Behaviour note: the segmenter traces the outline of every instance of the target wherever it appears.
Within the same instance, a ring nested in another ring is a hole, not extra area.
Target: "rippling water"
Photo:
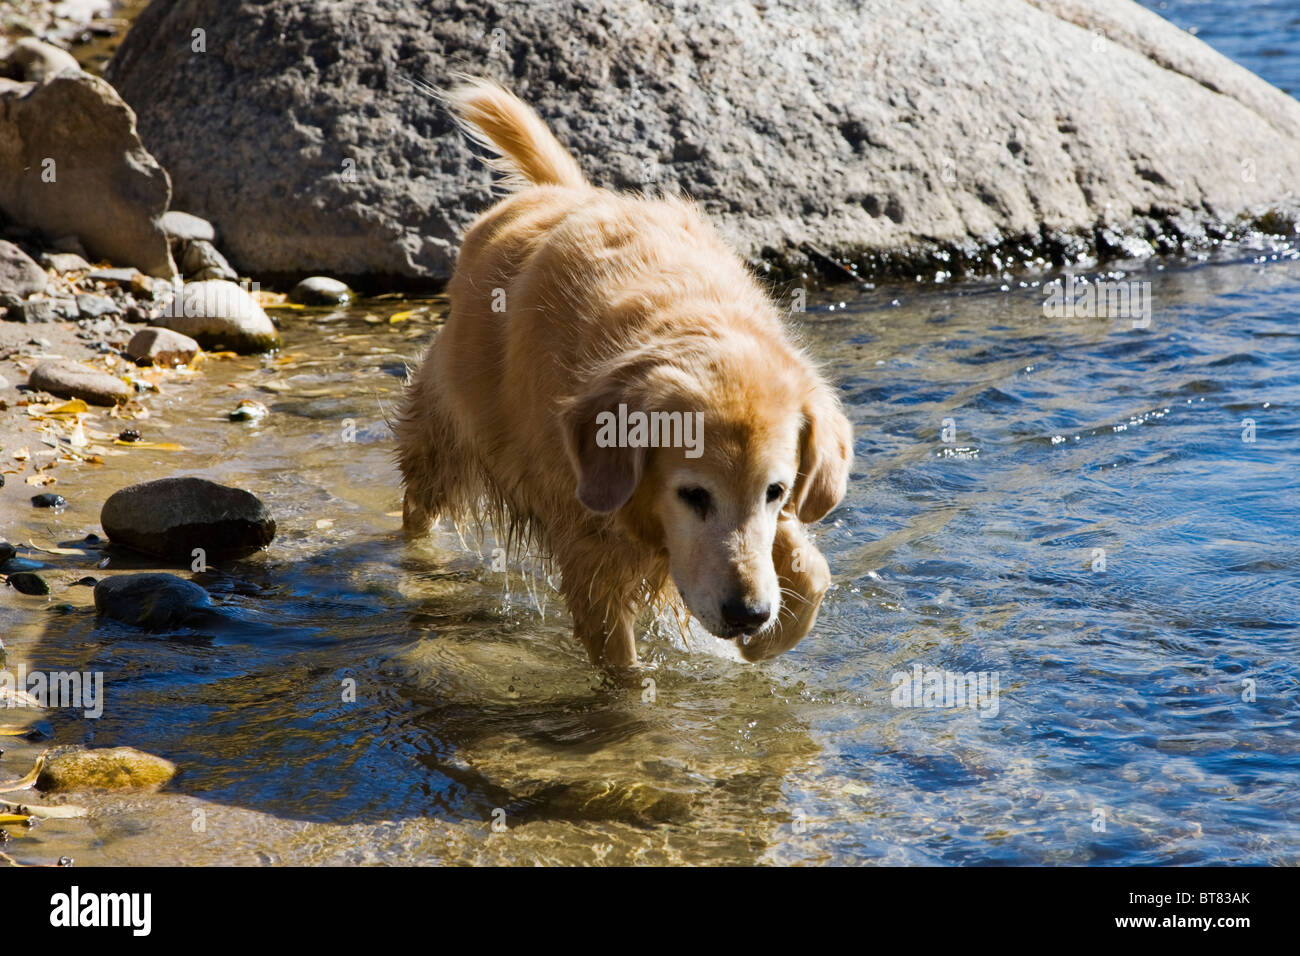
[[[856,427],[858,458],[848,500],[818,532],[837,579],[815,633],[790,655],[762,667],[734,663],[703,638],[684,644],[666,627],[653,628],[642,647],[650,669],[624,686],[601,682],[572,643],[558,597],[543,579],[492,570],[491,542],[468,552],[450,531],[415,547],[397,537],[398,486],[384,417],[400,390],[403,357],[415,356],[440,314],[437,301],[402,323],[384,321],[395,306],[321,314],[285,313],[286,356],[208,362],[203,385],[167,385],[148,427],[189,452],[129,451],[131,468],[63,474],[69,511],[23,515],[10,536],[65,543],[97,529],[98,504],[123,478],[198,473],[258,492],[279,518],[280,536],[266,553],[200,578],[220,599],[229,621],[210,631],[148,636],[96,619],[80,575],[135,567],[129,559],[47,555],[53,598],[8,597],[1,611],[12,666],[104,671],[109,702],[100,721],[50,711],[42,725],[56,741],[135,745],[175,759],[184,771],[161,796],[91,798],[92,822],[47,823],[17,844],[29,860],[71,855],[83,862],[1048,862],[1295,862],[1300,843],[1293,798],[1300,780],[1297,502],[1300,396],[1300,264],[1284,254],[1112,275],[1151,284],[1151,328],[1113,319],[1045,318],[1042,287],[891,288],[816,307],[801,318],[811,347],[838,380]],[[997,676],[996,709],[894,706],[894,683],[917,666]],[[273,412],[261,426],[222,419],[240,397],[262,398]],[[49,739],[8,748],[0,777],[19,776]]]

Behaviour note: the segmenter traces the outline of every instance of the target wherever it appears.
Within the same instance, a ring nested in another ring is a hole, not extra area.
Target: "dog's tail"
[[[461,83],[443,96],[469,138],[497,155],[486,164],[505,175],[504,187],[511,190],[523,188],[528,185],[553,185],[577,188],[586,186],[586,180],[573,156],[558,142],[542,120],[527,104],[499,85],[487,79],[465,77]]]

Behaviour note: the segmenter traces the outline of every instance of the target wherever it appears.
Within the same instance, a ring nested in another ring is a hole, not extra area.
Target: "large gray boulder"
[[[446,86],[461,69],[499,78],[537,107],[599,185],[680,190],[696,198],[744,253],[796,265],[806,244],[856,258],[869,270],[958,270],[973,259],[1003,264],[1027,258],[1173,251],[1257,220],[1291,232],[1300,175],[1300,104],[1130,0],[797,0],[693,2],[450,0],[156,0],[140,17],[107,72],[140,115],[143,139],[173,174],[178,203],[216,223],[235,267],[253,274],[325,272],[347,278],[372,273],[436,279],[449,275],[460,231],[489,201],[489,175],[437,105],[404,80],[406,73]],[[202,27],[205,52],[193,52],[194,29]]]
[[[166,235],[155,220],[167,209],[171,190],[167,173],[143,147],[136,130],[136,116],[107,82],[79,71],[67,70],[37,83],[29,83],[0,88],[0,214],[24,226],[38,229],[51,239],[75,235],[90,256],[132,266],[151,275],[169,277],[175,272]]]

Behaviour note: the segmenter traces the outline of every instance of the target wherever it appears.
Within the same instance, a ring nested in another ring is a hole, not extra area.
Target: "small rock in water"
[[[263,503],[249,492],[225,486],[197,477],[159,479],[121,489],[108,498],[101,511],[101,523],[111,541],[143,552],[191,563],[196,549],[201,549],[208,559],[245,557],[266,546],[274,537],[276,524]]]
[[[65,498],[60,495],[52,493],[43,493],[31,497],[32,506],[40,508],[61,508],[65,507],[67,503]]]
[[[139,365],[171,366],[189,364],[200,351],[200,346],[195,340],[184,334],[166,328],[152,327],[136,332],[126,346],[126,354]]]
[[[0,541],[0,563],[6,562],[16,556],[17,552],[13,545],[7,542]]]
[[[178,627],[202,615],[212,607],[211,599],[203,587],[174,575],[162,573],[140,573],[114,576],[102,579],[94,585],[94,600],[97,611],[103,616],[146,630],[161,630]]]
[[[120,432],[118,436],[119,440],[125,442],[137,442],[141,440],[142,436],[140,431],[135,428],[127,428]]]
[[[45,291],[48,279],[45,271],[19,247],[11,242],[0,240],[0,292],[8,292],[23,298]]]
[[[29,378],[29,386],[65,398],[79,398],[91,404],[110,406],[126,402],[134,395],[131,387],[116,377],[69,360],[55,359],[45,361],[38,365]]]
[[[177,772],[177,766],[170,761],[129,747],[90,749],[78,747],[54,748],[41,756],[41,768],[34,786],[42,792],[63,792],[98,788],[113,790],[156,788],[168,782]]]
[[[170,240],[177,241],[200,240],[210,242],[215,242],[215,229],[212,223],[198,216],[178,210],[170,210],[159,218],[159,225]]]
[[[29,595],[50,595],[50,587],[39,575],[32,572],[18,572],[9,575],[6,580],[9,585],[21,593]]]
[[[265,417],[269,414],[269,409],[264,405],[253,400],[245,399],[239,402],[235,409],[229,412],[230,421],[258,421]]]
[[[245,354],[270,350],[280,347],[279,333],[263,309],[245,289],[235,283],[222,280],[185,282],[180,296],[160,315],[153,320],[153,326],[167,328],[191,336],[205,349],[228,349]]]
[[[348,286],[339,280],[322,276],[314,276],[301,280],[291,291],[288,297],[290,302],[307,305],[320,306],[342,305],[350,301],[352,293]]]

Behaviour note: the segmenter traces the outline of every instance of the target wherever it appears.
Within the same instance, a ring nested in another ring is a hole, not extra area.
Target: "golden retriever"
[[[683,606],[718,638],[735,639],[745,660],[770,659],[795,645],[811,628],[831,579],[826,561],[808,540],[803,524],[820,520],[843,499],[852,454],[852,431],[831,388],[790,338],[772,301],[690,202],[617,193],[589,185],[575,161],[528,106],[495,83],[472,79],[445,96],[467,133],[497,156],[489,161],[513,190],[468,229],[449,287],[450,314],[404,394],[395,430],[404,489],[404,529],[425,535],[436,518],[487,519],[509,547],[530,544],[556,565],[575,633],[594,663],[617,668],[637,663],[634,621],[639,609]]]

